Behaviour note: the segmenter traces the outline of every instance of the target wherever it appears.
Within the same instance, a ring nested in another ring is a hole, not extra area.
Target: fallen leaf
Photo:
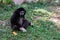
[[[13,34],[16,35],[18,34],[14,31]]]

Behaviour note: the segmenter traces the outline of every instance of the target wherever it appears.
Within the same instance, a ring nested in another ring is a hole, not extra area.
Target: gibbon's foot
[[[24,32],[28,32],[27,31],[25,28],[21,27],[20,30]]]

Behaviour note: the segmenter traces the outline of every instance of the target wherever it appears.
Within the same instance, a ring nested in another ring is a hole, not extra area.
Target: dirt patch
[[[58,6],[49,6],[48,8],[52,13],[53,11],[53,13],[52,17],[48,18],[47,20],[54,22],[57,26],[60,31],[60,7]],[[40,16],[35,16],[34,19],[37,20],[42,19],[40,20],[45,20],[45,18]]]
[[[4,26],[8,26],[9,25],[7,21],[5,20],[1,21],[3,20],[0,20],[0,25]]]
[[[54,7],[49,7],[49,10],[55,13],[51,16],[53,17],[48,20],[55,22],[59,30],[60,30],[60,7],[58,6],[52,6]]]
[[[48,9],[53,12],[58,13],[60,13],[60,6],[49,6]]]

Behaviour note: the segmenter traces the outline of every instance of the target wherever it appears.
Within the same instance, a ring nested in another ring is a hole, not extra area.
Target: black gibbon
[[[30,27],[31,23],[27,20],[25,18],[26,10],[25,9],[21,7],[21,8],[16,9],[11,17],[10,22],[11,22],[11,26],[12,30],[23,30],[21,31],[26,32],[28,30],[26,30],[29,25]]]

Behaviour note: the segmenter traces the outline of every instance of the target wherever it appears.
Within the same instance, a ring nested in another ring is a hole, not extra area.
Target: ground
[[[57,13],[59,10],[56,12],[57,9],[54,8],[58,8],[59,6],[57,7],[56,6],[51,6],[51,5],[50,6],[42,5],[38,3],[31,3],[31,4],[27,4],[27,3],[26,4],[23,4],[19,6],[14,6],[14,7],[11,7],[11,6],[6,6],[4,8],[0,8],[0,40],[60,40],[60,31],[58,30],[59,29],[58,26],[56,25],[56,23],[59,24],[56,22],[56,20],[58,20],[59,19],[59,21],[58,22],[60,22],[60,19],[58,18],[56,19],[57,16],[55,16],[60,14],[57,14]],[[10,17],[11,17],[11,15],[12,15],[15,9],[19,8],[19,7],[24,7],[27,10],[26,19],[28,19],[29,21],[31,21],[32,24],[33,24],[33,27],[29,26],[26,33],[24,33],[20,31],[16,31],[17,32],[17,35],[15,35],[13,34],[10,26]],[[56,19],[55,21],[53,20]],[[55,22],[56,22],[56,23]]]

